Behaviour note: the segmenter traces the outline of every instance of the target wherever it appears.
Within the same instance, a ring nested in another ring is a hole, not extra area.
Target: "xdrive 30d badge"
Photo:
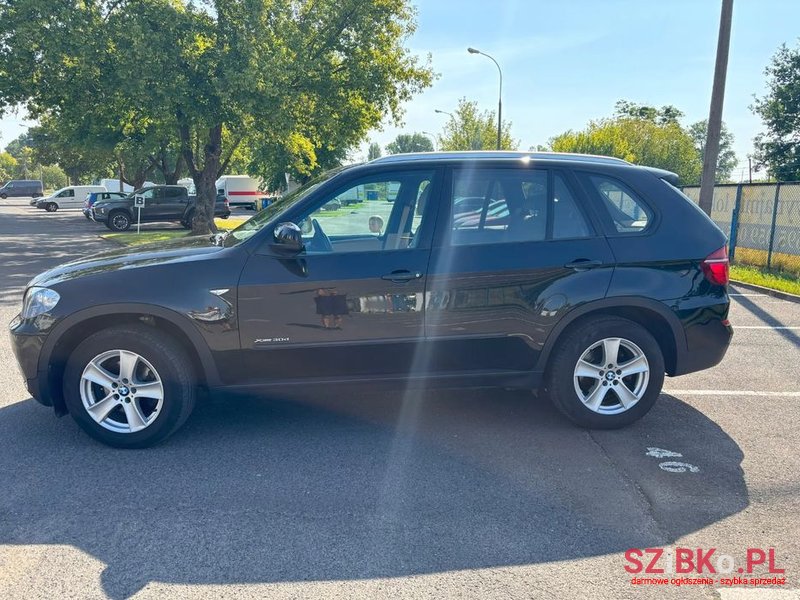
[[[13,346],[31,395],[60,415],[69,413],[86,432],[107,444],[124,447],[148,447],[175,432],[190,415],[199,389],[229,393],[230,397],[289,388],[316,395],[332,384],[368,387],[464,387],[492,385],[542,390],[572,422],[587,428],[617,428],[643,417],[658,398],[665,375],[676,376],[713,366],[723,358],[730,341],[726,236],[676,188],[676,175],[610,158],[555,154],[484,152],[396,155],[330,171],[269,206],[226,236],[194,237],[134,250],[118,250],[68,263],[36,276],[25,290],[21,312],[10,325]]]

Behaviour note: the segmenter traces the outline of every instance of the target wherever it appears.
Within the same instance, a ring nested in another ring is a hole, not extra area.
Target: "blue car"
[[[101,200],[108,200],[128,197],[129,194],[120,192],[92,192],[87,196],[82,209],[84,216],[88,219],[92,220],[91,210],[96,201]]]

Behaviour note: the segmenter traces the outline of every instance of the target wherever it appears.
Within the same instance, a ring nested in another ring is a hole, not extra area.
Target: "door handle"
[[[381,279],[396,282],[406,282],[423,278],[421,272],[413,272],[406,270],[397,270],[382,276]]]
[[[602,261],[598,260],[582,259],[577,259],[564,265],[565,268],[573,269],[577,271],[582,271],[601,266],[603,265]]]

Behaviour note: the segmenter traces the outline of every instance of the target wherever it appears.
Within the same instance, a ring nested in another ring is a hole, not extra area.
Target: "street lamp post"
[[[434,112],[440,114],[444,114],[449,116],[452,118],[454,118],[452,113],[438,109],[434,109]]]
[[[502,71],[497,61],[491,56],[481,51],[471,47],[467,49],[470,54],[480,54],[492,60],[498,69],[499,77],[498,115],[497,134],[497,150],[501,150],[502,130]]]

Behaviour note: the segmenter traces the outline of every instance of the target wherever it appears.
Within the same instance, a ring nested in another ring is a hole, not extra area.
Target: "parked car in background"
[[[103,186],[69,186],[58,190],[51,195],[40,199],[36,202],[36,207],[51,212],[55,212],[60,209],[82,209],[85,201],[90,193],[107,191]]]
[[[104,224],[113,231],[125,231],[138,222],[139,214],[141,214],[141,222],[178,222],[189,229],[196,209],[196,196],[190,196],[186,188],[179,185],[160,185],[142,188],[123,198],[100,200],[93,205],[91,212],[93,220]],[[230,209],[224,196],[217,196],[215,208],[215,217],[226,218],[230,215]],[[144,198],[145,206],[139,210],[135,205],[136,196]]]
[[[123,249],[63,264],[34,278],[24,293],[21,313],[11,323],[12,344],[31,395],[60,414],[70,414],[87,433],[112,446],[143,448],[174,433],[190,414],[200,389],[247,394],[284,389],[324,392],[332,386],[462,387],[495,386],[542,390],[566,417],[583,428],[617,428],[640,420],[657,402],[665,378],[710,368],[723,359],[731,339],[726,235],[675,186],[677,175],[611,158],[526,152],[473,152],[395,155],[327,172],[260,212],[226,236],[190,237],[142,250]],[[338,196],[376,184],[399,188],[383,227],[373,228],[370,210],[343,217],[322,209]],[[484,220],[454,223],[457,199],[481,195],[485,209],[502,200],[508,207],[508,220],[488,226]]]
[[[106,192],[93,192],[88,195],[84,203],[82,211],[84,215],[87,219],[91,219],[91,207],[99,200],[111,200],[124,198],[128,196],[128,193],[108,191]]]
[[[217,194],[226,198],[230,207],[242,206],[250,210],[255,210],[258,208],[257,203],[264,194],[260,189],[260,181],[245,175],[227,175],[219,178],[216,182]]]
[[[37,198],[43,196],[43,184],[41,180],[10,180],[0,187],[0,198],[5,199],[9,197],[28,197]]]

